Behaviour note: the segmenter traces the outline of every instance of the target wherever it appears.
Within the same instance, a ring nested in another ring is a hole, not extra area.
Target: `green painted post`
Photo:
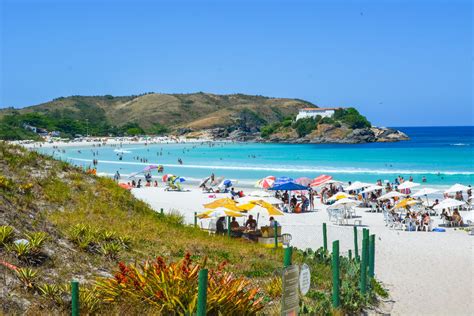
[[[362,247],[362,253],[360,275],[360,290],[361,294],[365,295],[366,294],[367,286],[367,262],[368,240],[364,239],[363,238]]]
[[[349,260],[352,260],[352,249],[351,251],[349,248],[348,253]]]
[[[79,316],[79,282],[75,280],[71,281],[71,293],[72,311],[72,316]]]
[[[275,248],[278,248],[278,225],[276,221],[274,221],[274,238]]]
[[[366,240],[367,244],[366,258],[367,268],[369,264],[369,254],[370,250],[368,245],[369,243],[369,229],[364,229],[363,240]]]
[[[162,207],[160,210],[160,215],[163,216],[164,215],[164,211]]]
[[[339,241],[337,240],[333,241],[332,250],[332,277],[333,281],[332,294],[332,306],[337,309],[340,305],[339,289],[340,289],[339,267]]]
[[[194,212],[194,226],[196,229],[197,225],[197,212]]]
[[[375,235],[371,235],[369,239],[369,272],[368,274],[370,279],[374,278],[374,274],[375,266],[374,268],[375,258]]]
[[[357,229],[358,228],[354,226],[353,231],[354,229],[354,256],[356,260],[359,260],[358,241],[358,238],[357,233],[358,235]]]
[[[326,223],[323,223],[323,247],[325,252],[327,252],[327,230]]]
[[[227,216],[227,234],[229,238],[231,234],[231,229],[230,224],[231,220],[230,222],[230,216]]]
[[[206,315],[207,307],[206,308],[207,302],[207,292],[208,274],[208,270],[206,269],[202,269],[199,271],[198,278],[198,293],[197,312],[197,316],[204,316]]]
[[[292,247],[290,246],[286,248],[285,247],[284,254],[284,268],[285,268],[291,265],[292,257]]]

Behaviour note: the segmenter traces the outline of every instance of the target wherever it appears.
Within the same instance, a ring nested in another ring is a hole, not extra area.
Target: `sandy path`
[[[382,214],[359,212],[364,225],[369,228],[371,233],[376,234],[376,275],[388,288],[394,303],[388,312],[395,315],[474,315],[474,236],[469,236],[466,232],[450,229],[445,233],[407,232],[391,230],[384,226]],[[202,194],[198,189],[192,189],[188,192],[166,192],[161,188],[133,189],[134,195],[149,203],[156,210],[163,208],[167,210],[176,209],[183,213],[187,222],[192,224],[194,211],[201,211],[203,203],[210,201],[207,194]],[[292,234],[292,244],[300,248],[316,248],[322,246],[322,222],[328,222],[328,217],[322,205],[318,205],[319,211],[305,214],[289,214],[279,218],[283,226],[283,232]],[[328,224],[329,248],[333,240],[339,240],[342,253],[353,248],[353,226],[344,227]],[[268,223],[268,218],[262,215],[259,222],[263,224]],[[361,244],[361,237],[359,233],[359,249]],[[466,217],[473,214],[461,214]],[[435,218],[436,225],[440,219]]]

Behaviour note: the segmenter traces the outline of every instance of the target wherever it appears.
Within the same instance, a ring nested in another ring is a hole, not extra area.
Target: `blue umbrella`
[[[223,181],[223,184],[226,186],[231,186],[232,184],[231,180],[227,179]]]
[[[177,177],[174,181],[174,183],[181,183],[186,181],[185,178],[181,177]]]
[[[274,181],[273,187],[281,185],[285,183],[291,182],[295,181],[292,178],[288,177],[283,176],[285,177],[280,177],[276,178],[275,183]]]
[[[305,186],[303,186],[293,182],[287,182],[279,185],[275,185],[269,190],[279,190],[286,191],[303,190],[307,190],[309,189]]]

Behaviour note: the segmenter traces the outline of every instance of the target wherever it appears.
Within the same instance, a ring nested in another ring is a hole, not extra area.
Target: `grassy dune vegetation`
[[[178,211],[162,216],[108,179],[87,175],[77,168],[16,146],[0,143],[0,286],[1,313],[11,314],[22,313],[34,314],[67,313],[70,307],[68,283],[73,277],[81,282],[81,308],[84,313],[157,314],[186,313],[194,310],[197,284],[196,272],[202,265],[211,269],[209,314],[278,314],[281,291],[281,281],[277,276],[281,273],[282,251],[264,248],[255,244],[219,236],[212,237],[196,228],[185,225]],[[292,259],[296,262],[306,261],[312,268],[313,287],[301,306],[307,313],[329,314],[359,311],[377,302],[377,294],[385,294],[378,283],[374,282],[374,290],[370,296],[361,298],[357,291],[358,265],[351,261],[344,263],[342,273],[343,284],[342,309],[334,310],[330,307],[331,273],[327,254],[297,251]]]

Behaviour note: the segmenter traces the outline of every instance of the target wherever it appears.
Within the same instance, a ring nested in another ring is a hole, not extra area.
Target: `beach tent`
[[[406,195],[397,191],[391,191],[379,197],[378,200],[387,200],[396,197],[405,197]]]
[[[299,177],[301,178],[297,178],[294,182],[296,183],[307,187],[310,183],[312,183],[313,180],[307,177]]]
[[[294,180],[292,178],[288,177],[279,177],[277,178],[276,178],[274,183],[273,186],[279,186],[286,183],[290,182],[294,182]]]
[[[317,177],[313,179],[313,180],[310,184],[311,187],[315,187],[320,186],[326,184],[331,180],[332,180],[332,176],[326,175],[321,175]]]
[[[467,204],[463,201],[461,201],[450,198],[446,198],[448,199],[445,199],[438,204],[433,207],[433,209],[441,209],[452,208],[464,205]]]
[[[372,185],[368,183],[364,183],[362,182],[356,181],[349,186],[344,189],[347,191],[358,190],[363,188],[372,186]]]
[[[407,181],[402,183],[396,187],[400,190],[410,189],[416,187],[420,185],[421,184],[409,181]]]
[[[279,185],[277,185],[276,184],[269,190],[291,191],[299,190],[303,191],[309,189],[306,187],[290,181]]]
[[[467,191],[472,188],[467,186],[459,184],[455,184],[445,191],[443,192],[446,193],[450,193],[463,192]]]

